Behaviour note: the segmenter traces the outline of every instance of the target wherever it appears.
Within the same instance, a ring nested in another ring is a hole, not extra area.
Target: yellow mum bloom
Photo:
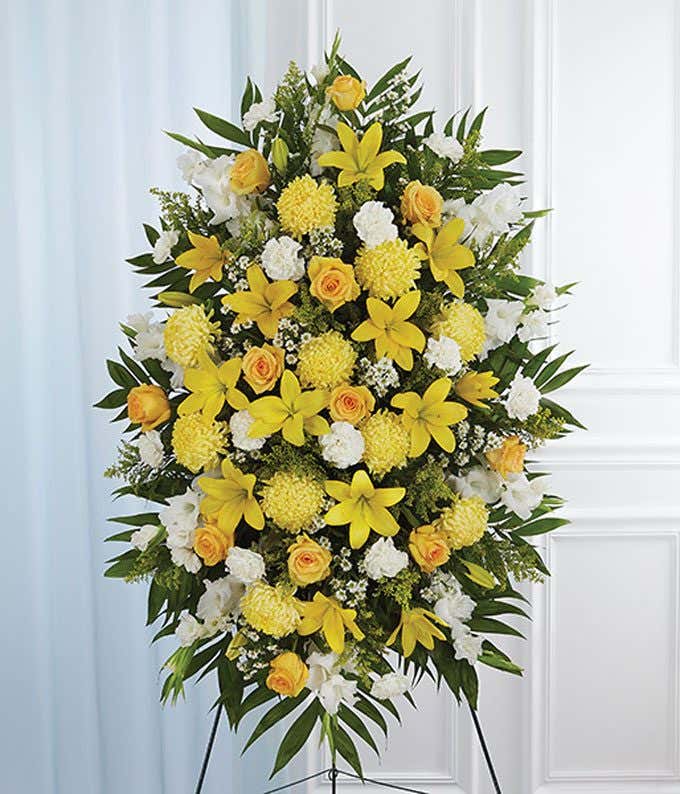
[[[433,228],[423,223],[416,223],[412,228],[413,233],[421,242],[416,245],[415,250],[420,258],[429,262],[431,272],[435,280],[439,282],[444,282],[456,297],[462,298],[464,291],[464,283],[457,271],[467,268],[475,264],[474,255],[470,249],[458,242],[464,230],[464,220],[457,218],[450,220],[436,235]]]
[[[356,610],[343,608],[335,598],[326,596],[319,592],[315,592],[312,602],[302,602],[299,607],[302,619],[296,631],[302,636],[308,636],[322,629],[325,638],[332,651],[339,655],[343,653],[345,644],[345,629],[349,630],[357,641],[363,640],[365,636],[355,622]]]
[[[386,488],[375,488],[366,472],[361,470],[354,472],[351,485],[341,481],[329,480],[325,483],[326,492],[338,502],[326,515],[326,522],[332,526],[350,524],[350,544],[353,549],[361,548],[368,538],[371,529],[383,536],[394,536],[398,531],[399,525],[387,508],[402,500],[406,492],[404,487]]]
[[[164,332],[164,343],[167,356],[174,362],[185,368],[197,366],[199,353],[212,350],[212,344],[219,332],[219,323],[210,321],[202,306],[195,304],[178,309],[166,321]]]
[[[460,302],[452,302],[444,306],[440,314],[432,324],[431,331],[437,336],[446,336],[452,338],[458,344],[463,361],[467,362],[480,353],[483,348],[486,337],[484,319],[478,310],[468,303]]]
[[[420,265],[419,257],[414,249],[409,248],[406,241],[399,239],[386,241],[372,248],[360,248],[355,264],[355,274],[362,287],[368,291],[371,296],[383,299],[397,298],[415,287],[415,282],[419,275]]]
[[[260,581],[252,585],[241,599],[240,604],[243,617],[251,627],[268,635],[278,638],[286,636],[294,632],[300,623],[300,616],[298,610],[298,601],[291,595],[277,588]]]
[[[448,544],[452,549],[457,550],[470,546],[480,540],[486,530],[488,522],[488,511],[481,497],[474,496],[456,500],[453,504],[443,510],[440,516],[434,523],[435,528],[446,535]]]
[[[303,386],[311,386],[322,389],[330,389],[348,380],[352,373],[357,356],[356,352],[350,343],[338,331],[332,330],[310,340],[302,345],[299,351],[297,373]]]
[[[426,451],[432,437],[441,448],[450,453],[455,449],[455,438],[449,426],[458,423],[467,416],[467,408],[461,404],[446,401],[452,384],[448,378],[439,378],[430,385],[421,398],[416,392],[401,393],[392,398],[391,405],[403,410],[402,420],[411,435],[410,457],[418,457]]]
[[[184,374],[184,384],[193,393],[184,399],[178,408],[178,415],[183,416],[200,411],[207,420],[214,420],[224,406],[225,401],[236,410],[243,410],[248,407],[249,401],[245,394],[235,387],[241,372],[241,358],[234,358],[217,366],[203,350],[198,356],[199,368],[186,370]]]
[[[219,282],[222,277],[222,267],[233,260],[233,254],[228,250],[222,248],[216,236],[206,237],[188,230],[188,236],[193,248],[183,253],[176,258],[176,265],[186,269],[192,269],[196,271],[189,282],[189,291],[193,292],[210,277]]]
[[[445,636],[441,630],[437,628],[436,623],[444,626],[447,624],[433,613],[423,608],[415,608],[408,610],[403,610],[400,621],[386,643],[389,646],[393,644],[400,632],[403,655],[408,658],[413,652],[418,642],[430,651],[434,648],[434,639],[446,640]]]
[[[373,122],[360,141],[354,131],[345,122],[339,122],[336,131],[343,150],[324,153],[316,159],[321,168],[332,167],[341,169],[338,178],[338,187],[346,186],[363,180],[368,181],[373,188],[379,191],[384,187],[384,169],[394,163],[406,164],[405,156],[394,150],[379,153],[383,135],[381,123]]]
[[[295,310],[293,304],[289,302],[289,298],[296,294],[298,287],[292,280],[281,280],[270,283],[259,265],[251,265],[247,271],[247,278],[250,290],[235,293],[222,298],[222,303],[233,311],[238,312],[237,323],[243,323],[249,321],[254,321],[263,335],[272,339],[277,333],[279,320],[283,317],[288,316]]]
[[[370,319],[361,323],[352,334],[352,339],[361,342],[374,340],[375,346],[376,358],[388,357],[395,361],[403,370],[413,369],[413,357],[411,348],[422,352],[425,345],[425,338],[421,330],[415,325],[407,321],[416,310],[420,301],[420,291],[412,291],[400,297],[392,307],[380,300],[371,297],[367,298],[367,308]]]
[[[466,373],[456,382],[455,387],[456,394],[464,400],[477,407],[485,407],[482,401],[498,397],[499,394],[491,388],[499,382],[499,378],[495,377],[492,371],[480,372],[475,372],[471,371]]]
[[[215,468],[219,462],[219,456],[224,454],[226,448],[227,430],[227,424],[220,422],[211,421],[199,414],[191,414],[177,419],[174,425],[172,435],[172,446],[178,462],[194,473]]]
[[[277,208],[282,229],[297,239],[315,229],[325,227],[334,227],[337,204],[333,187],[326,183],[319,184],[309,175],[297,177],[284,188],[277,203]]]
[[[221,465],[222,478],[202,477],[198,482],[200,488],[206,495],[201,502],[200,507],[201,513],[206,516],[216,516],[219,528],[226,533],[232,533],[243,519],[252,528],[259,530],[264,528],[264,518],[261,507],[254,495],[256,480],[255,474],[245,474],[225,458]]]
[[[323,505],[325,494],[322,485],[311,476],[287,471],[277,471],[267,482],[260,495],[262,507],[266,516],[270,518],[276,525],[290,532],[298,532],[309,527],[320,512]]]
[[[392,412],[384,410],[374,414],[361,424],[360,429],[365,445],[363,460],[371,473],[380,476],[395,468],[403,466],[407,460],[410,443],[409,433],[398,416]]]

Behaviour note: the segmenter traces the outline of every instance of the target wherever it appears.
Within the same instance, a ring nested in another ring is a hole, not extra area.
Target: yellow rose
[[[416,180],[410,182],[404,190],[401,200],[401,214],[409,222],[414,224],[419,222],[431,227],[437,227],[441,225],[441,214],[443,202],[442,197],[436,189],[427,185],[423,185],[420,181]]]
[[[375,399],[366,386],[352,386],[348,384],[341,384],[331,391],[329,406],[330,416],[336,421],[346,421],[353,425],[357,425],[372,412],[375,406]]]
[[[431,573],[438,567],[447,562],[450,556],[450,551],[445,534],[439,531],[433,525],[425,525],[411,532],[409,538],[409,549],[413,558],[424,572]]]
[[[146,432],[156,427],[170,418],[171,410],[166,394],[162,388],[156,385],[142,384],[131,389],[127,397],[128,418],[132,424],[141,424],[141,429]]]
[[[522,444],[518,436],[511,436],[504,439],[502,446],[496,449],[491,450],[486,453],[487,460],[492,468],[500,474],[506,480],[509,473],[521,473],[524,466],[524,460],[527,449],[526,445]]]
[[[271,390],[283,371],[284,365],[284,350],[266,343],[262,347],[251,347],[243,358],[242,369],[244,378],[256,394]]]
[[[216,521],[209,518],[205,520],[205,525],[196,529],[194,539],[194,552],[209,566],[213,566],[226,559],[229,549],[234,546],[234,532],[225,532],[219,528]]]
[[[306,683],[309,675],[309,669],[297,654],[289,650],[280,654],[270,662],[271,670],[266,680],[266,686],[271,690],[279,694],[290,697],[295,697],[300,694]]]
[[[347,111],[356,109],[363,100],[366,94],[366,86],[365,81],[360,81],[353,77],[348,75],[341,75],[336,77],[331,85],[326,89],[326,93],[331,99],[338,109],[342,111]]]
[[[232,191],[241,195],[261,192],[267,188],[271,182],[270,172],[266,160],[256,149],[249,149],[237,154],[230,175],[230,186]]]
[[[288,549],[289,556],[288,563],[288,569],[291,580],[298,586],[303,586],[323,580],[330,575],[330,569],[331,553],[303,532]]]
[[[359,296],[360,290],[354,275],[354,269],[351,265],[344,263],[338,258],[313,256],[310,261],[308,268],[308,274],[310,281],[310,291],[312,295],[322,302],[327,309],[332,312],[346,302],[354,300]]]

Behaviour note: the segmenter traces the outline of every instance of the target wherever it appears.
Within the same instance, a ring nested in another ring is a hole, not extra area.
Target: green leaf
[[[521,676],[524,669],[491,651],[484,650],[480,656],[479,661],[488,666]]]
[[[159,524],[159,514],[150,512],[149,513],[112,517],[107,519],[108,521],[136,527],[142,526],[146,524]]]
[[[126,388],[120,388],[113,391],[108,394],[101,400],[93,406],[94,408],[110,409],[118,408],[122,406],[126,403],[128,391]]]
[[[120,347],[118,349],[121,359],[131,373],[142,383],[150,383],[149,377],[142,367],[133,359]]]
[[[380,728],[386,737],[388,733],[387,723],[378,710],[372,703],[362,696],[359,696],[354,704],[354,708],[359,711],[372,720],[373,720]]]
[[[535,355],[523,368],[523,374],[528,377],[533,378],[545,362],[551,353],[557,346],[555,343],[554,345],[547,347]]]
[[[241,102],[240,109],[240,113],[242,120],[254,101],[254,91],[252,82],[250,77],[248,76]]]
[[[565,422],[573,426],[586,430],[587,428],[581,423],[566,409],[560,405],[545,397],[541,397],[540,403],[543,407],[548,408],[554,416],[564,419]]]
[[[349,734],[337,723],[333,730],[336,748],[338,752],[348,763],[356,773],[363,781],[363,772],[359,755],[357,750]]]
[[[199,141],[195,141],[181,134],[168,131],[164,131],[166,135],[167,135],[174,140],[188,147],[198,151],[205,155],[206,157],[211,158],[215,156],[213,150],[208,146]]]
[[[497,600],[485,600],[477,603],[473,613],[475,617],[508,614],[516,614],[524,617],[528,617],[527,613],[520,607],[513,604],[509,604],[505,602]]]
[[[118,385],[129,390],[130,389],[138,385],[138,382],[135,378],[123,365],[118,362],[107,360],[107,367],[109,374],[114,382]]]
[[[373,749],[376,755],[380,755],[379,751],[372,736],[360,718],[345,705],[341,704],[338,710],[338,718],[344,722]]]
[[[134,529],[131,529],[106,537],[104,542],[129,542],[132,535],[135,531]]]
[[[130,572],[134,563],[134,558],[125,558],[117,561],[104,572],[104,576],[108,578],[125,578]]]
[[[223,654],[217,669],[220,692],[220,699],[223,703],[226,711],[230,726],[233,728],[237,721],[238,717],[238,712],[243,694],[243,677],[236,667],[235,663],[228,659]]]
[[[319,715],[321,708],[318,699],[314,698],[309,705],[290,727],[280,744],[270,779],[279,771],[295,756],[308,740]]]
[[[538,389],[556,374],[560,367],[574,351],[570,351],[554,359],[547,364],[534,379],[534,383]]]
[[[194,108],[195,112],[206,127],[221,137],[248,148],[252,146],[251,140],[247,133],[230,122],[220,118],[198,108]]]
[[[267,731],[290,713],[307,698],[310,693],[308,689],[303,689],[301,693],[296,697],[292,698],[285,698],[281,700],[265,713],[255,728],[253,732],[244,746],[242,754],[261,736]]]
[[[477,709],[478,689],[478,679],[475,669],[467,662],[463,660],[461,668],[461,680],[463,692],[473,709]]]
[[[482,127],[485,115],[488,108],[485,107],[475,118],[472,123],[469,130],[468,135],[476,132],[480,132]]]
[[[147,239],[150,245],[154,246],[161,234],[154,228],[148,224],[144,223],[143,226]]]
[[[159,585],[155,578],[151,582],[148,595],[147,616],[147,625],[151,625],[158,617],[166,602],[168,593],[166,589]]]
[[[577,375],[590,366],[587,364],[568,369],[561,372],[556,375],[541,388],[541,392],[544,394],[558,389],[562,387],[572,380]]]
[[[485,618],[481,617],[477,618],[473,617],[468,624],[471,630],[480,633],[491,633],[509,635],[524,638],[523,634],[513,627],[492,618]]]
[[[557,529],[570,523],[569,519],[553,517],[555,518],[543,518],[529,523],[517,529],[513,530],[513,535],[518,535],[524,537],[543,534]]]
[[[276,693],[260,683],[259,685],[244,698],[240,706],[237,724],[241,721],[246,714],[276,697]]]
[[[409,57],[391,67],[383,76],[379,78],[368,93],[365,100],[367,103],[370,102],[381,94],[387,87],[390,80],[400,72],[406,68],[412,59],[412,56]]]
[[[522,154],[522,150],[487,150],[480,153],[480,159],[485,163],[492,166],[505,164],[517,158]]]

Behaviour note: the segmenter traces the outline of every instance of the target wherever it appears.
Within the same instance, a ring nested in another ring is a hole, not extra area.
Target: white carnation
[[[409,677],[397,672],[392,672],[379,677],[373,683],[371,689],[371,695],[377,699],[384,700],[396,697],[403,694],[409,690]]]
[[[545,338],[548,334],[548,316],[546,312],[541,310],[536,310],[522,315],[517,337],[523,342],[527,342],[531,340]]]
[[[372,248],[384,242],[397,239],[398,233],[397,226],[393,223],[394,219],[392,211],[384,206],[380,201],[368,201],[362,205],[358,212],[354,215],[353,223],[359,237],[365,244],[367,248]]]
[[[524,309],[524,304],[520,301],[508,301],[500,299],[487,299],[488,310],[485,318],[485,326],[488,349],[492,349],[502,344],[510,341],[515,334]]]
[[[340,703],[343,702],[350,706],[353,705],[356,696],[357,682],[345,678],[339,674],[335,673],[321,684],[317,694],[318,698],[327,714],[333,715],[337,713]]]
[[[166,354],[164,342],[164,327],[162,323],[152,322],[147,324],[147,327],[139,330],[133,340],[134,356],[140,362],[150,359],[154,359],[163,362],[166,358]]]
[[[436,367],[450,375],[457,373],[462,368],[462,361],[459,346],[455,340],[446,336],[440,336],[439,338],[429,337],[427,343],[423,356],[431,367]]]
[[[172,562],[179,567],[183,567],[188,572],[194,574],[198,572],[202,566],[202,560],[189,548],[178,546],[171,546],[168,544],[170,548]]]
[[[298,255],[302,245],[286,235],[268,240],[264,247],[261,258],[264,271],[271,280],[299,280],[305,273],[305,261]]]
[[[536,413],[539,408],[540,392],[535,385],[531,378],[522,375],[517,373],[511,383],[504,401],[507,414],[510,418],[517,419],[524,422],[528,417]]]
[[[457,621],[467,621],[471,618],[475,605],[475,601],[459,590],[450,591],[444,596],[438,599],[434,607],[435,614],[451,626]]]
[[[251,426],[255,420],[247,409],[233,413],[229,421],[232,443],[238,449],[246,451],[254,451],[262,448],[266,442],[266,438],[251,438],[248,434]]]
[[[344,469],[356,464],[360,461],[365,449],[365,443],[362,433],[345,420],[331,423],[330,432],[318,437],[323,459],[340,469]]]
[[[243,127],[247,132],[252,132],[258,124],[265,122],[276,122],[276,106],[273,98],[269,98],[260,102],[253,103],[243,117]]]
[[[171,254],[172,248],[179,242],[179,232],[173,230],[169,231],[161,231],[153,249],[153,262],[156,264],[161,264],[167,261]]]
[[[532,291],[529,296],[528,305],[537,307],[542,310],[549,310],[557,299],[557,294],[555,288],[550,284],[538,284]]]
[[[168,506],[159,512],[159,519],[168,531],[168,546],[175,546],[190,547],[193,543],[193,532],[198,524],[200,502],[202,497],[198,491],[188,488],[184,494],[167,498]]]
[[[138,448],[141,462],[153,469],[157,469],[161,467],[164,459],[164,447],[159,433],[155,430],[151,430],[141,434],[139,438],[130,444]]]
[[[511,511],[524,520],[528,519],[535,508],[539,506],[543,498],[547,484],[545,477],[539,477],[531,480],[523,473],[510,473],[502,485],[501,502]]]
[[[239,547],[235,546],[230,549],[226,560],[225,565],[230,574],[238,581],[246,585],[251,584],[263,578],[265,573],[265,566],[263,558],[259,553]]]
[[[178,627],[174,630],[181,647],[189,647],[205,636],[205,632],[204,628],[196,619],[196,618],[188,613],[183,613],[180,617]]]
[[[227,576],[213,581],[205,580],[204,584],[206,589],[199,599],[196,610],[196,615],[204,621],[205,627],[211,634],[224,630],[230,617],[238,608],[241,597],[244,591],[243,585],[233,576]]]
[[[400,571],[408,566],[408,554],[395,548],[392,538],[380,538],[368,549],[364,557],[364,566],[368,577],[375,580],[385,577],[392,578],[397,575]]]
[[[168,358],[166,358],[160,362],[163,369],[171,375],[170,382],[172,389],[177,390],[181,389],[184,384],[184,371],[182,367]]]
[[[464,152],[464,148],[454,136],[446,136],[440,132],[433,132],[426,138],[422,142],[440,157],[450,159],[453,163],[457,163],[462,157]]]
[[[483,638],[467,633],[454,640],[455,659],[460,660],[467,660],[471,665],[475,664],[482,650],[482,646]]]
[[[141,527],[131,535],[130,542],[139,550],[143,552],[147,549],[149,544],[159,531],[159,526],[148,524]]]
[[[230,186],[230,176],[235,157],[223,155],[215,159],[206,161],[204,166],[193,178],[194,183],[201,188],[206,203],[213,213],[213,217],[210,221],[211,224],[219,224],[237,218],[250,211],[250,202],[245,198],[233,192]]]
[[[501,491],[502,477],[496,472],[479,465],[473,467],[467,472],[464,475],[452,478],[455,486],[456,492],[466,499],[475,495],[479,497],[488,504],[493,504],[499,499]]]
[[[197,175],[201,172],[204,167],[206,162],[198,151],[192,149],[188,149],[178,157],[176,162],[182,173],[183,178],[187,183],[192,184]]]

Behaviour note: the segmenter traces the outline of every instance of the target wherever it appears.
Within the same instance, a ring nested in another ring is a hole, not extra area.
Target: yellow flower
[[[477,309],[470,304],[463,302],[453,302],[444,305],[441,311],[432,324],[431,330],[437,337],[444,336],[452,338],[458,344],[462,360],[466,363],[482,351],[486,339],[484,319]]]
[[[305,687],[309,674],[309,668],[295,652],[285,651],[276,656],[270,663],[270,671],[265,683],[269,689],[281,695],[289,697],[296,697]]]
[[[492,468],[500,474],[506,480],[509,473],[521,473],[524,466],[524,460],[527,448],[520,440],[518,436],[511,436],[504,439],[503,443],[500,448],[489,450],[486,454],[486,458]]]
[[[450,551],[445,535],[437,530],[433,525],[425,525],[413,530],[409,537],[409,550],[413,558],[424,572],[431,573],[438,567],[447,562],[450,556]]]
[[[338,258],[313,256],[310,261],[308,268],[308,275],[310,282],[310,293],[321,302],[332,313],[338,308],[348,302],[356,299],[360,293],[360,289],[355,279],[354,268]]]
[[[363,100],[366,94],[366,86],[365,81],[360,81],[353,77],[348,75],[338,75],[330,86],[326,90],[326,95],[331,98],[336,107],[342,111],[347,111],[356,109]]]
[[[202,351],[211,351],[213,341],[219,333],[219,322],[210,322],[210,315],[206,315],[204,308],[200,305],[191,305],[179,309],[170,316],[165,324],[164,337],[165,350],[170,359],[184,368],[195,367],[198,362],[198,354]]]
[[[265,343],[262,347],[251,347],[246,353],[243,359],[242,368],[244,379],[257,395],[273,388],[284,369],[284,358],[285,354],[283,349]]]
[[[416,223],[412,228],[413,233],[421,242],[416,245],[415,249],[420,258],[428,261],[432,275],[436,281],[445,283],[452,293],[458,298],[462,298],[464,291],[464,283],[457,271],[467,268],[475,264],[474,253],[467,247],[457,242],[463,232],[464,223],[461,219],[453,218],[436,234],[430,226],[423,223]]]
[[[439,517],[434,523],[435,528],[446,536],[449,547],[455,550],[472,545],[480,540],[486,530],[488,521],[488,511],[481,497],[473,496],[473,497],[456,499],[449,507],[444,509]]]
[[[362,459],[371,473],[380,476],[395,468],[399,468],[406,463],[410,446],[410,436],[400,417],[391,411],[381,410],[374,414],[361,424],[360,431],[364,440],[365,447]]]
[[[233,311],[238,312],[237,322],[242,323],[254,320],[264,337],[273,338],[277,332],[279,320],[283,317],[288,316],[294,311],[294,305],[287,300],[294,295],[298,289],[296,284],[289,280],[283,280],[270,283],[259,265],[251,265],[247,271],[247,278],[250,290],[237,292],[222,298],[222,303]]]
[[[302,636],[308,636],[322,629],[325,638],[332,651],[340,655],[344,652],[345,640],[345,629],[349,630],[357,641],[362,641],[365,636],[355,622],[356,610],[343,608],[335,598],[326,596],[319,592],[315,592],[312,602],[302,602],[299,607],[302,619],[296,631]]]
[[[202,477],[198,482],[200,488],[206,495],[201,502],[200,507],[201,513],[206,516],[216,516],[219,528],[226,533],[233,533],[242,519],[254,529],[261,530],[264,526],[264,517],[260,506],[253,493],[256,482],[255,474],[245,474],[225,458],[221,465],[222,478]]]
[[[241,599],[240,604],[242,614],[247,623],[256,630],[277,638],[289,635],[295,631],[300,622],[299,603],[293,596],[280,589],[259,581],[252,585]]]
[[[413,366],[413,357],[411,349],[422,351],[425,345],[425,338],[421,330],[415,325],[407,321],[416,310],[420,301],[420,291],[413,291],[399,298],[392,308],[379,299],[369,297],[366,304],[370,319],[361,323],[352,334],[352,339],[361,342],[374,340],[377,359],[387,356],[392,359],[404,370],[411,370]]]
[[[227,433],[227,425],[222,422],[209,421],[199,413],[177,418],[174,424],[172,435],[172,446],[178,463],[184,466],[194,473],[215,468],[219,463],[219,456],[225,452]]]
[[[492,371],[480,372],[471,371],[464,374],[455,384],[455,390],[457,395],[469,403],[477,407],[485,407],[482,401],[500,396],[492,387],[499,382],[499,378],[495,377]]]
[[[338,502],[326,515],[326,522],[332,526],[350,524],[350,544],[353,549],[361,548],[369,537],[371,529],[383,536],[394,536],[398,531],[399,525],[387,508],[402,500],[406,492],[404,487],[384,488],[375,488],[368,475],[363,469],[354,473],[351,484],[339,481],[329,480],[325,483],[326,492]]]
[[[360,248],[356,261],[356,275],[362,287],[368,291],[371,296],[386,299],[396,298],[413,289],[420,270],[420,262],[417,253],[402,239],[386,241],[372,248]]]
[[[321,483],[309,475],[284,470],[275,472],[265,485],[260,494],[263,511],[276,525],[290,532],[297,532],[310,527],[322,508],[325,496]]]
[[[451,381],[447,378],[439,378],[428,387],[422,398],[415,392],[401,393],[392,398],[391,404],[395,407],[403,410],[402,420],[405,426],[410,432],[411,438],[410,457],[418,457],[425,452],[432,437],[441,448],[450,453],[455,447],[455,438],[449,426],[461,421],[467,416],[467,409],[458,403],[445,401],[451,387]]]
[[[291,371],[285,370],[280,381],[280,397],[268,396],[257,399],[247,408],[256,421],[250,426],[249,437],[260,438],[281,431],[285,440],[296,446],[304,445],[304,432],[314,435],[326,434],[330,429],[326,420],[317,415],[327,405],[328,397],[326,392],[319,390],[302,391],[298,379]]]
[[[317,228],[334,226],[337,204],[333,187],[326,183],[318,184],[309,174],[295,178],[284,188],[276,204],[282,229],[297,239]]]
[[[329,410],[331,417],[334,421],[346,421],[355,426],[375,409],[375,399],[366,386],[354,386],[344,383],[334,388],[330,395],[329,404]]]
[[[330,575],[331,553],[307,535],[303,534],[296,538],[295,542],[288,548],[288,570],[292,582],[301,587],[321,581]]]
[[[178,408],[178,414],[182,416],[200,411],[206,419],[212,421],[220,412],[224,406],[225,401],[236,410],[245,410],[248,406],[248,399],[236,386],[241,370],[241,358],[234,358],[217,366],[204,351],[198,355],[199,367],[195,369],[187,369],[184,374],[184,384],[193,393],[182,401]]]
[[[418,642],[430,651],[434,648],[434,639],[446,640],[446,638],[442,631],[438,629],[435,623],[445,626],[447,624],[433,613],[423,608],[415,608],[408,610],[402,610],[401,620],[387,641],[388,646],[392,645],[401,630],[401,641],[404,657],[409,657],[413,652]]]
[[[127,396],[127,406],[128,418],[132,424],[140,424],[142,431],[146,432],[153,429],[170,418],[171,414],[171,408],[165,392],[160,386],[149,384],[142,384],[131,389]]]
[[[237,155],[231,169],[229,186],[234,193],[241,195],[261,192],[267,188],[271,182],[271,177],[267,163],[263,156],[256,149],[247,149]]]
[[[186,269],[192,269],[196,271],[189,282],[189,289],[191,293],[209,278],[220,281],[222,277],[222,267],[233,260],[233,254],[229,251],[222,248],[216,236],[206,237],[188,230],[188,236],[193,248],[179,255],[176,259],[176,265]]]
[[[344,122],[339,122],[336,131],[343,150],[324,153],[316,159],[321,168],[332,167],[341,169],[338,178],[338,187],[346,186],[366,179],[375,190],[381,190],[384,185],[384,169],[394,163],[406,164],[405,156],[394,150],[379,153],[383,135],[381,123],[377,122],[372,123],[360,142],[354,131]]]
[[[215,520],[210,519],[206,519],[204,526],[197,528],[195,532],[194,543],[193,547],[195,552],[204,562],[207,566],[213,566],[225,560],[228,554],[230,548],[234,547],[234,532],[226,532],[219,528]]]
[[[401,213],[405,220],[412,224],[419,223],[431,227],[438,227],[441,223],[441,214],[443,203],[442,197],[436,189],[428,185],[423,185],[418,179],[407,183],[401,198]]]
[[[332,330],[311,339],[303,344],[299,350],[297,374],[303,386],[311,386],[322,389],[330,389],[349,379],[352,373],[357,356],[356,352],[351,344],[338,331]]]

